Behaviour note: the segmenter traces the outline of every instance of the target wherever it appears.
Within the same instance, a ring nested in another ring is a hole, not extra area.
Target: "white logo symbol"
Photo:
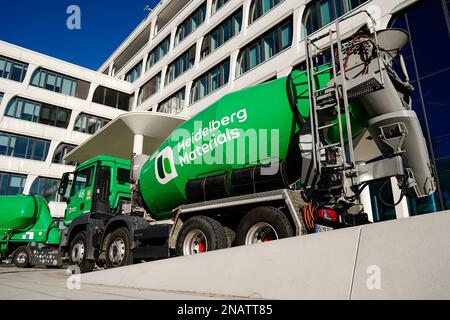
[[[156,158],[155,163],[155,174],[159,183],[163,185],[167,184],[178,176],[175,166],[174,161],[174,156],[173,151],[170,147],[166,147],[165,149],[160,152]]]

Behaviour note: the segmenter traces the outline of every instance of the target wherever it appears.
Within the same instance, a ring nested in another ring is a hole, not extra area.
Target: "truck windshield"
[[[92,176],[93,168],[92,166],[90,167],[77,172],[74,180],[72,189],[71,196],[75,195],[78,191],[87,187],[91,185],[92,183]]]

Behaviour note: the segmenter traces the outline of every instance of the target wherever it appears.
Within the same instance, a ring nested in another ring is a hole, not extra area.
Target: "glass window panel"
[[[281,34],[282,46],[281,50],[282,50],[290,46],[292,41],[292,28],[291,24],[286,24],[282,29]]]
[[[20,64],[14,62],[11,75],[11,80],[14,80],[20,82],[24,79],[22,79],[22,74],[24,66]]]
[[[4,77],[4,76],[5,62],[6,64],[5,60],[0,58],[0,77]]]
[[[331,22],[334,18],[332,14],[331,0],[322,0],[320,3],[320,13],[322,25],[323,26]]]
[[[264,51],[264,59],[267,59],[273,56],[276,52],[275,41],[274,36],[275,38],[275,34],[272,31],[265,36],[264,37],[263,41]]]
[[[14,148],[13,155],[15,157],[22,158],[26,158],[27,154],[27,150],[29,139],[24,137],[17,136],[13,147]]]
[[[259,43],[256,43],[250,47],[249,50],[249,69],[251,69],[258,65],[259,61],[258,60],[258,55],[259,47],[260,47]]]
[[[55,92],[61,93],[62,79],[62,77],[60,76],[56,76],[55,88]]]
[[[45,82],[47,74],[45,71],[41,71],[40,74],[40,81],[38,86],[42,88],[45,88]]]
[[[53,91],[55,90],[56,78],[56,76],[52,74],[47,74],[46,85],[45,84],[45,89]]]
[[[61,92],[66,95],[72,96],[72,85],[73,81],[69,79],[65,78],[62,81],[62,87]]]
[[[13,176],[11,176],[8,190],[8,194],[10,195],[14,195],[22,193],[24,188],[25,180],[23,177]]]
[[[33,121],[34,115],[35,107],[34,103],[29,102],[25,102],[21,119],[28,121]],[[35,119],[36,121],[38,120],[36,119]]]
[[[5,115],[12,117],[15,117],[15,112],[17,103],[17,99],[13,99],[8,105],[6,111],[5,110]]]
[[[57,112],[56,125],[57,127],[62,128],[67,128],[70,118],[70,112],[63,110],[58,110]]]
[[[229,78],[230,64],[228,60],[224,65],[223,68],[223,84],[227,84],[229,82]]]
[[[11,69],[12,64],[11,63],[10,61],[6,61],[6,64],[4,70],[4,78],[10,79]]]
[[[8,155],[9,140],[9,136],[4,134],[0,134],[0,155]]]
[[[39,86],[39,84],[41,73],[40,71],[36,72],[35,72],[32,79],[31,84],[34,86]]]
[[[229,40],[232,36],[232,25],[230,20],[227,20],[223,26],[223,42],[225,42]]]

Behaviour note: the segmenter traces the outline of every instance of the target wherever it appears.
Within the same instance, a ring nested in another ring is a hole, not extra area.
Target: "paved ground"
[[[218,297],[178,292],[162,291],[115,287],[101,285],[85,284],[81,282],[80,289],[76,289],[72,290],[68,289],[67,283],[70,276],[65,268],[59,269],[36,268],[32,269],[19,269],[9,265],[0,265],[0,300],[13,300],[17,299],[34,300],[107,300],[111,299],[116,300],[136,300],[140,299],[151,300],[195,300],[214,299]],[[68,281],[70,286],[76,285],[76,278],[72,278]]]

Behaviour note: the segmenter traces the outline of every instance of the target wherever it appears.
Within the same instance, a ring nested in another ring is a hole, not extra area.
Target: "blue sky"
[[[0,39],[44,54],[95,70],[99,67],[145,17],[148,13],[143,9],[147,5],[154,7],[158,0],[113,0],[109,1],[103,0],[3,0],[1,6],[2,19],[0,19]],[[78,5],[81,10],[81,30],[69,30],[65,24],[70,15],[65,12],[70,5]]]

